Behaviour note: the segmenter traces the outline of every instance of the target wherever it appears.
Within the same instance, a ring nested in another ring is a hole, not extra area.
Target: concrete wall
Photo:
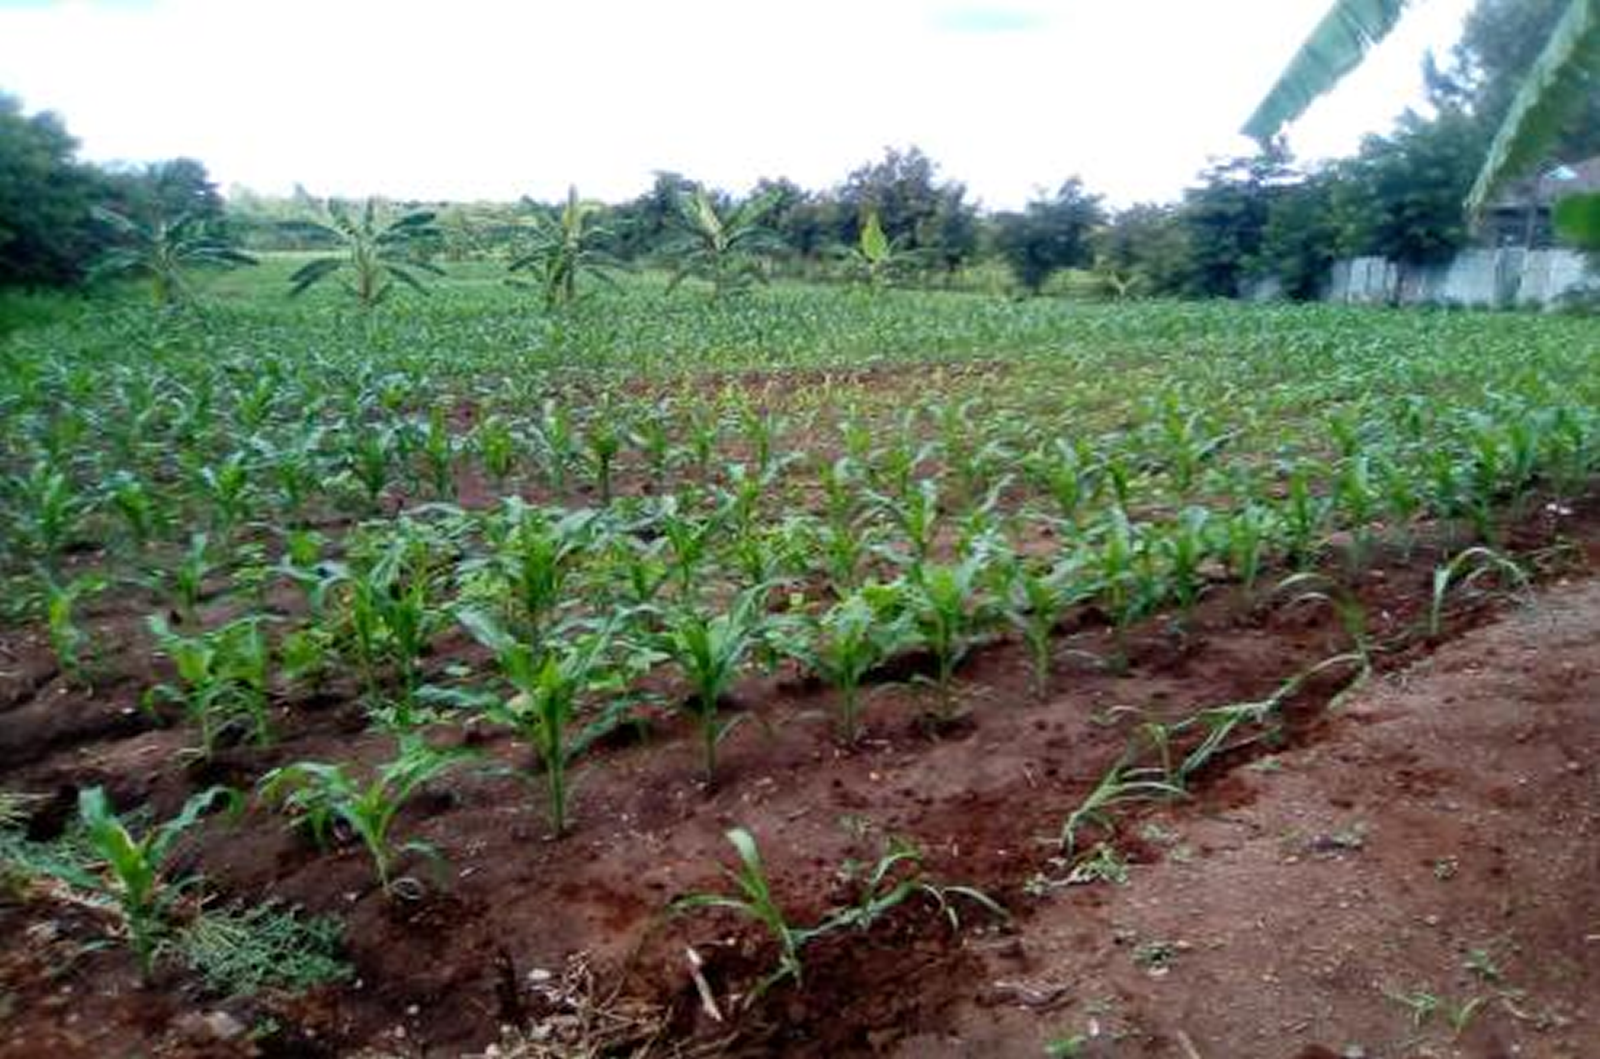
[[[1323,288],[1323,300],[1348,304],[1442,304],[1500,308],[1515,307],[1551,307],[1570,295],[1600,289],[1600,274],[1589,269],[1583,256],[1568,250],[1465,250],[1448,263],[1429,266],[1407,266],[1372,256],[1336,262]]]

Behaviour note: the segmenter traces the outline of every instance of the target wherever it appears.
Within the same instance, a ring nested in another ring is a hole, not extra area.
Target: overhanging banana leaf
[[[1334,88],[1344,76],[1361,63],[1367,52],[1394,28],[1410,0],[1337,0],[1290,62],[1243,128],[1245,134],[1264,144],[1273,139],[1284,126],[1294,121],[1319,97]]]
[[[1570,0],[1567,9],[1524,82],[1491,145],[1484,164],[1469,195],[1467,205],[1469,213],[1478,213],[1507,180],[1526,174],[1556,138],[1565,119],[1586,94],[1600,90],[1600,0]]]

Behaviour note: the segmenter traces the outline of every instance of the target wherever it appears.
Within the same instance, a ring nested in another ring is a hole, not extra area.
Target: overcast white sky
[[[1117,203],[1174,197],[1210,157],[1246,148],[1235,132],[1328,0],[451,0],[0,0],[0,88],[21,96],[27,109],[57,109],[96,160],[146,160],[183,154],[201,158],[221,183],[285,192],[298,181],[315,193],[432,198],[556,198],[574,181],[587,196],[618,200],[640,192],[655,169],[671,169],[737,191],[764,175],[786,175],[810,187],[829,186],[888,145],[918,144],[989,207],[1009,207],[1075,173]],[[1420,97],[1423,51],[1448,51],[1472,0],[1416,0],[1409,18],[1368,64],[1302,122],[1291,142],[1307,158],[1344,153]]]

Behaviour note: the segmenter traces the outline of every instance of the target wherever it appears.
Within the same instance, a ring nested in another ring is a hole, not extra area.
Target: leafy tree
[[[680,214],[679,203],[701,187],[698,183],[680,174],[669,171],[656,171],[651,189],[639,197],[616,208],[612,227],[616,230],[615,251],[624,260],[634,261],[657,252],[676,235]]]
[[[678,201],[680,234],[662,250],[675,264],[668,290],[675,289],[686,277],[695,276],[711,283],[714,298],[747,288],[751,282],[763,279],[759,266],[760,256],[773,250],[777,244],[776,236],[762,224],[774,201],[771,197],[752,197],[736,207],[719,209],[712,196],[700,187]]]
[[[425,259],[426,244],[438,238],[434,212],[416,209],[389,220],[371,197],[358,209],[337,200],[328,200],[321,215],[310,223],[340,243],[343,252],[309,262],[290,277],[291,295],[299,295],[329,277],[348,272],[351,278],[340,277],[343,286],[363,308],[371,308],[385,299],[399,282],[423,294],[427,291],[416,273],[443,275],[443,271]]]
[[[1286,188],[1270,202],[1257,264],[1262,271],[1278,280],[1286,296],[1296,300],[1307,300],[1317,297],[1323,279],[1338,256],[1342,230],[1335,209],[1335,195],[1341,169],[1337,168],[1315,175],[1294,186]]]
[[[569,305],[576,300],[578,279],[582,274],[610,283],[608,271],[619,264],[599,247],[610,231],[592,220],[602,209],[599,204],[580,199],[576,187],[570,187],[566,203],[556,212],[538,212],[532,218],[532,237],[530,246],[508,266],[511,272],[530,271],[536,278],[547,308]]]
[[[751,192],[754,198],[771,198],[772,205],[766,215],[765,223],[779,238],[788,252],[803,260],[818,261],[835,240],[837,226],[832,202],[824,196],[809,192],[787,178],[772,179],[762,178]]]
[[[1204,173],[1204,184],[1185,192],[1181,221],[1188,237],[1189,263],[1186,292],[1199,297],[1236,297],[1243,281],[1256,274],[1272,202],[1290,178],[1286,155],[1278,146],[1259,155],[1220,160]]]
[[[997,222],[997,246],[1001,256],[1027,291],[1036,294],[1050,275],[1061,269],[1087,266],[1092,260],[1091,234],[1107,220],[1101,197],[1087,192],[1080,178],[1074,177],[1063,183],[1053,195],[1034,199],[1019,213],[1002,215]]]
[[[93,214],[117,235],[118,242],[95,262],[90,277],[137,276],[148,280],[153,304],[163,307],[178,304],[194,305],[197,295],[187,275],[193,270],[206,267],[224,269],[256,264],[256,259],[211,233],[202,218],[186,212],[171,219],[159,214],[146,223],[109,209],[96,207]]]
[[[839,240],[849,246],[858,243],[861,225],[870,212],[875,214],[889,239],[906,250],[918,253],[952,271],[971,256],[977,247],[976,210],[965,201],[966,188],[959,183],[938,181],[936,164],[915,145],[903,151],[888,148],[882,160],[859,167],[849,175],[837,193],[840,223]]]
[[[1465,21],[1460,41],[1452,51],[1448,67],[1429,69],[1430,92],[1437,107],[1466,110],[1484,120],[1489,130],[1505,118],[1526,74],[1531,69],[1568,8],[1567,0],[1479,0]],[[1575,100],[1570,112],[1559,123],[1548,149],[1549,156],[1572,161],[1600,153],[1600,92],[1591,91]]]
[[[1158,204],[1137,204],[1114,214],[1106,225],[1097,231],[1094,238],[1096,271],[1119,296],[1177,295],[1183,291],[1190,271],[1190,256],[1188,235],[1176,207]]]
[[[218,231],[226,220],[225,202],[203,163],[192,158],[181,157],[115,171],[109,174],[111,208],[121,215],[136,221],[152,223],[161,218],[191,217],[196,224]]]
[[[1375,255],[1413,264],[1445,261],[1467,243],[1470,232],[1464,203],[1481,160],[1482,133],[1480,123],[1462,112],[1444,112],[1431,122],[1409,114],[1402,118],[1394,133],[1386,137],[1367,137],[1357,157],[1342,165],[1333,203],[1342,220],[1341,248],[1345,253]]]
[[[78,282],[102,245],[91,210],[104,196],[104,180],[93,169],[76,161],[77,144],[58,117],[48,112],[27,116],[16,98],[0,93],[0,286],[61,286]]]

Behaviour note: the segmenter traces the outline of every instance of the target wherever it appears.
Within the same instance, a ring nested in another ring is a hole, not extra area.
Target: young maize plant
[[[1204,466],[1232,437],[1232,433],[1215,433],[1209,430],[1201,412],[1186,410],[1177,394],[1167,394],[1162,401],[1156,425],[1159,433],[1159,446],[1174,488],[1180,496],[1187,494],[1195,485]]]
[[[383,498],[391,483],[395,465],[401,461],[399,450],[404,440],[393,426],[355,425],[347,439],[347,446],[344,455],[346,473],[359,485],[365,496],[368,509],[375,512],[381,510]]]
[[[1314,494],[1310,481],[1311,469],[1304,464],[1293,467],[1289,475],[1286,498],[1281,506],[1280,520],[1284,530],[1284,537],[1289,559],[1297,569],[1305,570],[1314,563],[1325,542],[1325,534],[1332,501]]]
[[[422,720],[417,711],[417,694],[422,681],[421,662],[435,636],[450,623],[450,613],[435,601],[436,583],[441,575],[430,541],[407,524],[402,524],[394,536],[382,545],[378,555],[359,566],[335,563],[326,564],[339,592],[338,614],[358,665],[373,712],[380,721],[401,730],[413,728]],[[399,694],[389,699],[383,693],[382,670],[391,665],[399,676]]]
[[[318,531],[307,529],[289,529],[284,534],[281,554],[274,570],[281,578],[291,584],[302,594],[309,616],[319,622],[327,615],[328,593],[338,582],[324,556],[329,539]]]
[[[475,452],[484,472],[498,489],[502,489],[517,466],[519,442],[511,427],[502,416],[491,414],[478,423],[472,432],[469,442],[471,450]]]
[[[1181,511],[1176,522],[1159,537],[1158,542],[1164,561],[1170,594],[1184,622],[1189,620],[1208,584],[1202,568],[1212,554],[1212,538],[1209,528],[1212,514],[1205,508],[1190,506]]]
[[[800,949],[819,934],[818,930],[793,926],[773,894],[758,847],[752,835],[744,828],[734,828],[726,833],[741,862],[736,869],[723,871],[736,887],[736,894],[693,893],[673,901],[669,909],[675,914],[707,909],[718,909],[730,911],[763,927],[778,946],[778,967],[753,989],[748,1000],[751,1004],[772,987],[787,978],[801,983],[803,972]]]
[[[766,413],[754,407],[745,407],[738,416],[739,426],[753,465],[755,474],[759,477],[765,477],[774,470],[773,449],[774,441],[780,436],[786,425],[782,417]]]
[[[1023,638],[1031,661],[1034,697],[1041,703],[1049,698],[1052,666],[1055,660],[1054,634],[1069,609],[1089,596],[1089,584],[1071,560],[1064,560],[1048,567],[1016,559],[1006,566],[1005,616]]]
[[[548,398],[542,405],[533,425],[534,436],[538,443],[545,478],[550,488],[558,495],[566,493],[571,468],[580,459],[581,447],[568,410]]]
[[[507,615],[516,634],[532,643],[539,643],[567,596],[568,585],[588,550],[597,546],[601,528],[593,512],[579,511],[552,518],[515,497],[506,500],[501,511],[487,523],[492,549],[488,558],[464,562],[458,569],[469,578],[482,571],[490,580],[493,592],[508,599]]]
[[[238,793],[224,788],[213,788],[192,796],[176,816],[149,829],[136,839],[125,822],[115,813],[102,787],[92,787],[79,792],[79,816],[91,848],[103,862],[101,885],[115,903],[127,932],[128,941],[143,977],[150,977],[167,925],[167,914],[184,890],[194,885],[195,879],[168,879],[164,873],[177,842],[220,800],[229,800],[238,806]]]
[[[1104,535],[1086,568],[1091,574],[1095,596],[1112,621],[1113,645],[1110,666],[1117,673],[1125,672],[1128,666],[1127,635],[1135,623],[1151,614],[1159,607],[1167,589],[1156,568],[1152,536],[1147,527],[1133,524],[1120,508],[1113,508],[1100,528]]]
[[[1185,797],[1185,792],[1167,778],[1167,771],[1163,769],[1134,768],[1125,760],[1112,767],[1078,807],[1067,817],[1060,834],[1060,845],[1068,858],[1076,855],[1079,834],[1085,826],[1094,826],[1108,829],[1112,826],[1111,810],[1118,806],[1140,801],[1159,801]]]
[[[165,531],[167,523],[166,513],[144,480],[131,472],[124,470],[114,473],[106,484],[106,494],[111,508],[121,519],[135,553],[145,548],[152,540]]]
[[[720,414],[702,410],[697,410],[690,413],[685,424],[685,429],[691,466],[696,477],[701,481],[710,480],[712,462],[720,444],[723,427]]]
[[[818,939],[837,932],[864,932],[914,897],[926,897],[956,930],[961,923],[952,899],[958,897],[976,904],[999,921],[1009,919],[1007,911],[989,896],[972,887],[937,884],[923,876],[921,852],[906,842],[891,838],[886,853],[871,867],[846,863],[841,873],[857,890],[853,903],[833,909],[812,927],[795,926],[776,899],[754,836],[744,828],[734,828],[725,834],[739,857],[739,867],[723,871],[736,888],[733,894],[693,893],[677,899],[669,906],[674,915],[708,909],[729,911],[762,927],[778,946],[777,966],[746,995],[745,1004],[752,1005],[774,986],[786,979],[803,986],[802,949]]]
[[[11,476],[2,492],[7,495],[7,505],[14,518],[13,531],[23,549],[30,551],[41,561],[47,572],[54,574],[60,555],[91,508],[90,499],[78,492],[68,477],[51,463],[41,461],[34,464],[27,474]]]
[[[1095,458],[1091,446],[1084,438],[1070,444],[1065,438],[1055,438],[1024,456],[1022,460],[1022,469],[1029,483],[1038,491],[1048,497],[1055,507],[1055,515],[1065,527],[1076,526],[1083,507],[1098,491],[1099,485],[1095,472]]]
[[[1364,453],[1357,452],[1345,458],[1333,485],[1332,507],[1345,528],[1349,538],[1346,556],[1349,575],[1353,578],[1359,577],[1365,569],[1371,552],[1375,521],[1382,507],[1382,496],[1371,469],[1371,459]]]
[[[729,533],[737,537],[747,535],[754,531],[764,502],[773,492],[780,480],[782,471],[793,460],[784,460],[769,464],[765,470],[753,473],[744,463],[727,464],[725,476],[727,484],[715,486],[714,493],[717,510],[716,521],[726,528]]]
[[[569,818],[570,764],[596,740],[619,724],[619,714],[613,710],[585,724],[580,716],[580,702],[595,693],[621,693],[628,683],[622,671],[608,666],[606,656],[614,636],[614,622],[575,641],[536,648],[516,639],[481,611],[461,611],[458,619],[476,640],[494,652],[504,678],[517,692],[511,699],[492,698],[484,711],[489,720],[505,725],[533,749],[542,767],[551,826],[557,838],[567,834]]]
[[[677,665],[693,692],[679,704],[700,731],[705,779],[708,789],[715,789],[718,747],[744,716],[724,720],[719,717],[720,702],[738,680],[747,655],[756,647],[765,630],[766,620],[763,605],[765,586],[743,591],[728,612],[710,617],[701,607],[683,603],[665,612],[662,631],[653,638],[651,646]]]
[[[663,401],[659,415],[643,417],[632,425],[627,440],[642,456],[657,490],[663,492],[667,490],[676,452],[668,426],[671,416],[671,399]]]
[[[258,788],[265,801],[278,803],[291,816],[294,826],[305,829],[320,848],[328,847],[337,826],[345,828],[360,842],[372,862],[384,896],[406,895],[408,889],[393,874],[397,859],[406,852],[417,852],[437,861],[438,853],[430,844],[415,840],[396,847],[392,834],[394,822],[403,806],[429,783],[474,755],[466,748],[435,748],[416,732],[398,735],[396,757],[378,767],[364,785],[341,764],[302,761],[275,769],[263,776]]]
[[[173,631],[162,615],[148,616],[147,625],[155,639],[157,650],[171,660],[178,675],[178,684],[159,684],[146,692],[142,703],[148,711],[161,701],[175,702],[199,732],[201,742],[196,752],[205,760],[213,755],[220,739],[236,732],[263,746],[271,744],[273,737],[268,696],[270,648],[259,617],[247,616],[207,632],[187,636]]]
[[[612,422],[609,410],[603,408],[591,421],[584,436],[584,444],[595,480],[601,505],[608,506],[612,501],[614,468],[625,436]]]
[[[1252,594],[1282,530],[1274,508],[1265,504],[1253,502],[1212,522],[1212,526],[1219,526],[1213,550],[1220,552],[1230,574],[1242,584],[1248,594]]]
[[[219,462],[201,467],[198,474],[201,495],[206,499],[212,515],[212,527],[224,540],[247,519],[254,498],[251,487],[251,467],[245,452],[231,452]]]
[[[908,610],[920,643],[933,655],[936,666],[935,685],[937,696],[932,718],[936,725],[944,725],[956,720],[959,714],[954,688],[955,669],[966,656],[976,635],[992,623],[996,606],[990,597],[986,580],[991,573],[980,556],[974,556],[954,565],[929,564],[900,584],[903,604]]]
[[[1009,912],[991,897],[973,887],[937,883],[925,877],[922,851],[905,840],[890,835],[885,851],[872,866],[847,861],[838,874],[857,891],[852,902],[828,915],[816,929],[817,934],[839,929],[868,930],[885,915],[917,895],[929,898],[935,909],[946,918],[952,930],[960,930],[961,920],[952,899],[958,897],[977,905],[997,921],[1009,921]]]
[[[426,430],[420,446],[424,465],[433,495],[440,500],[452,500],[456,497],[455,465],[459,449],[463,447],[451,432],[444,407],[436,406],[430,410]]]
[[[868,493],[876,508],[898,532],[909,553],[903,553],[892,547],[881,548],[879,553],[891,561],[905,566],[915,574],[930,557],[940,524],[941,512],[937,481],[925,477],[903,493],[890,495]]]
[[[45,592],[47,627],[50,646],[61,671],[68,679],[88,687],[88,655],[93,646],[90,636],[77,622],[77,609],[79,602],[105,590],[109,583],[106,578],[96,575],[81,575],[64,584],[47,582]]]
[[[1372,672],[1373,645],[1369,633],[1366,607],[1350,588],[1320,573],[1305,571],[1286,578],[1273,588],[1272,595],[1280,598],[1287,597],[1286,607],[1325,604],[1333,610],[1344,632],[1351,642],[1351,657],[1359,661],[1362,680]]]
[[[872,586],[846,595],[820,616],[802,615],[780,632],[781,649],[839,693],[837,732],[840,742],[850,747],[859,740],[861,729],[861,685],[866,675],[915,641],[905,614],[899,613],[892,600],[882,611],[874,605],[873,598],[883,599],[883,593]]]
[[[676,581],[679,595],[684,598],[691,597],[702,566],[708,556],[712,542],[721,530],[721,523],[714,518],[700,517],[681,511],[678,497],[670,496],[661,499],[657,507],[656,525],[669,550],[671,572]]]
[[[1483,546],[1475,546],[1460,553],[1434,570],[1426,634],[1435,638],[1442,632],[1446,597],[1452,589],[1469,590],[1480,580],[1493,577],[1531,603],[1533,598],[1531,581],[1524,569],[1505,554]]]
[[[270,440],[258,436],[253,439],[258,466],[274,488],[274,500],[282,516],[293,524],[303,520],[309,503],[323,485],[324,475],[322,452],[327,431],[319,424],[309,424],[295,437],[286,441]]]

